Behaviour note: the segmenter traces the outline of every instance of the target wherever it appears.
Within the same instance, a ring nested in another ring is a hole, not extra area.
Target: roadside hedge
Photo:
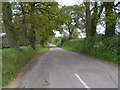
[[[100,36],[96,36],[88,39],[84,38],[86,39],[81,39],[69,40],[66,42],[61,46],[59,45],[60,47],[71,50],[86,54],[92,56],[94,56],[101,59],[114,63],[118,64],[119,63],[120,63],[119,59],[118,61],[119,57],[118,59],[119,55],[118,50],[119,49],[118,40],[120,40],[120,37],[108,37]]]

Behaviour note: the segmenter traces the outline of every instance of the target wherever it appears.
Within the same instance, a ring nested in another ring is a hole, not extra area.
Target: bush
[[[65,44],[61,46],[66,49],[66,48],[71,47],[72,50],[75,51],[89,55],[94,56],[101,59],[111,62],[116,63],[118,64],[119,60],[118,59],[118,55],[117,53],[118,49],[118,45],[117,47],[118,43],[118,39],[120,39],[120,38],[116,37],[107,37],[107,38],[103,36],[99,35],[94,36],[96,37],[84,38],[86,39],[80,39],[70,40],[64,43]]]

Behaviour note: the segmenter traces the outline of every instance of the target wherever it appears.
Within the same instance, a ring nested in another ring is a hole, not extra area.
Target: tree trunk
[[[24,3],[20,2],[21,7],[23,16],[22,21],[22,26],[23,24],[22,28],[23,32],[24,41],[23,45],[26,46],[28,45],[28,37],[26,24],[26,18],[25,11],[23,5],[23,4]]]
[[[104,2],[105,10],[105,12],[106,18],[110,18],[105,20],[106,26],[105,35],[108,36],[114,36],[115,35],[115,31],[116,19],[111,18],[114,17],[110,14],[114,13],[113,10],[114,2]]]
[[[73,35],[74,29],[69,29],[69,40],[73,39]]]
[[[94,36],[96,33],[96,28],[98,20],[98,15],[97,17],[98,11],[97,1],[96,3],[95,1],[94,5],[94,9],[91,19],[91,36]]]
[[[35,34],[35,30],[33,29],[35,29],[33,25],[32,29],[31,42],[32,48],[35,49],[36,47],[36,40],[35,42],[36,39]]]
[[[23,37],[23,45],[26,46],[28,45],[28,37],[26,25],[26,19],[25,21],[26,17],[23,13],[22,25]]]
[[[89,2],[85,2],[86,12],[86,22],[85,23],[86,35],[87,39],[90,35],[91,37],[91,16],[90,7],[90,3]]]
[[[15,33],[13,24],[12,19],[12,8],[10,7],[12,7],[10,3],[8,2],[4,2],[2,3],[3,5],[2,4],[3,17],[2,16],[5,28],[7,35],[7,39],[8,37],[9,44],[11,48],[18,48],[18,46],[16,38],[16,33]]]
[[[35,31],[34,18],[34,2],[33,4],[31,3],[30,2],[31,8],[31,13],[30,14],[32,18],[31,19],[31,41],[30,39],[31,43],[31,46],[34,50],[36,47],[36,38]]]

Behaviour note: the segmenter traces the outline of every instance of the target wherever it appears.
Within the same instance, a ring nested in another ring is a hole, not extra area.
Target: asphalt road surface
[[[117,65],[115,65],[109,64],[91,57],[76,53],[58,48],[52,45],[50,51],[43,55],[42,57],[38,58],[38,63],[28,72],[23,76],[20,83],[19,88],[118,88],[118,69]]]

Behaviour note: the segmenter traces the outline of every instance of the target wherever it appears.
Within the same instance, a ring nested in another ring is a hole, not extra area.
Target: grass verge
[[[49,47],[37,46],[36,50],[34,50],[30,47],[29,46],[27,47],[19,47],[22,49],[18,50],[12,48],[2,49],[2,86],[4,86],[8,84],[10,80],[12,80],[16,75],[19,71],[28,61],[29,60],[36,54],[40,53],[44,53],[48,51],[49,49]]]
[[[103,60],[108,62],[120,65],[119,55],[120,57],[119,53],[120,49],[119,51],[119,45],[118,41],[120,41],[120,37],[115,36],[113,37],[107,37],[99,35],[95,35],[97,36],[81,39],[82,38],[78,39],[66,40],[65,42],[63,37],[61,40],[62,42],[57,45],[58,46],[67,50],[70,50],[85,54],[90,56],[94,56],[95,57]]]
[[[110,52],[99,51],[95,51],[94,49],[94,53],[88,53],[85,55],[94,56],[95,57],[103,60],[114,64],[119,64],[120,62],[118,60],[114,60],[114,57],[118,57],[116,56],[118,55],[114,54],[110,56],[109,53]],[[83,53],[81,52],[77,49],[73,47],[67,46],[59,46],[59,47],[64,49],[67,50],[76,51],[74,52]],[[84,52],[84,54],[85,54],[85,53]]]

